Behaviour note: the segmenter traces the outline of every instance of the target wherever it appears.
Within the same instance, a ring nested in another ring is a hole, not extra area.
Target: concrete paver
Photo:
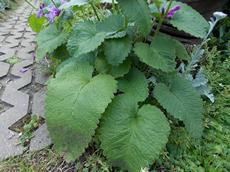
[[[13,156],[22,154],[24,149],[19,143],[18,138],[20,134],[10,130],[11,126],[18,122],[27,115],[36,114],[43,118],[44,118],[44,114],[45,84],[47,77],[42,78],[42,74],[37,72],[36,66],[34,63],[34,57],[33,53],[35,49],[34,39],[35,35],[27,25],[27,18],[32,12],[31,7],[24,3],[5,20],[0,20],[0,87],[1,85],[0,99],[1,105],[5,106],[3,111],[0,111],[0,161]],[[42,124],[34,133],[34,137],[31,141],[29,148],[32,151],[41,149],[51,144],[51,141],[47,129],[46,124]],[[20,60],[15,64],[9,64],[8,59],[13,56],[17,56]],[[36,93],[33,89],[34,84],[39,84],[40,89]]]

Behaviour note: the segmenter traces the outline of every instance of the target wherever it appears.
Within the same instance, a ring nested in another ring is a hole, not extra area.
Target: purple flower
[[[60,16],[58,15],[62,12],[57,8],[52,6],[53,7],[51,7],[48,9],[49,13],[47,14],[45,14],[45,17],[50,21],[48,22],[53,23],[55,18],[55,17]]]
[[[45,4],[42,4],[36,12],[36,16],[37,18],[41,18],[43,15],[43,9],[45,8]]]
[[[43,10],[42,9],[38,9],[36,12],[36,16],[37,18],[41,18],[43,15]]]
[[[174,16],[175,13],[181,9],[181,6],[178,5],[169,10],[168,15],[167,13],[167,18],[171,18],[170,19]]]

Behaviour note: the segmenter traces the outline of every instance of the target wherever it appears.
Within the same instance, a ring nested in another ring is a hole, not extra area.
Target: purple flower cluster
[[[48,22],[53,23],[56,16],[60,16],[58,15],[62,12],[57,8],[55,7],[51,7],[48,9],[48,13],[46,15],[45,13],[45,17],[50,21]]]
[[[42,4],[36,12],[36,16],[37,18],[41,18],[43,15],[43,9],[45,8],[45,4]]]
[[[42,18],[40,17],[45,16],[51,24],[52,23],[53,23],[56,17],[60,15],[61,11],[55,4],[50,4],[47,6],[43,3],[42,3],[38,10],[36,12],[36,17],[38,18]],[[60,3],[61,5],[65,3],[67,1],[63,0],[60,0]]]
[[[167,18],[171,19],[174,15],[175,13],[181,9],[181,6],[177,5],[179,6],[176,6],[169,10],[168,15],[167,13]]]

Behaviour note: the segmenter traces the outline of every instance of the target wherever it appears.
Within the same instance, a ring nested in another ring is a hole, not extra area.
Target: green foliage
[[[205,54],[205,59],[202,63],[207,77],[209,81],[216,99],[214,104],[208,101],[205,104],[205,125],[203,137],[200,142],[195,142],[190,139],[183,129],[175,128],[169,140],[169,144],[168,144],[170,156],[167,158],[162,159],[160,165],[166,167],[167,167],[168,171],[184,172],[185,171],[192,172],[197,171],[220,172],[228,172],[230,169],[229,163],[230,161],[230,144],[229,146],[230,138],[230,108],[229,104],[230,90],[230,80],[229,76],[225,73],[229,73],[230,57],[225,54],[221,54],[216,47],[210,49],[206,49]]]
[[[128,60],[125,61],[121,64],[117,66],[113,66],[107,63],[106,59],[102,57],[98,57],[95,62],[95,66],[96,70],[100,73],[107,73],[111,75],[116,78],[122,77],[129,72],[129,71],[131,67],[131,62]]]
[[[127,37],[123,37],[125,38],[113,39],[107,40],[104,44],[104,48],[105,56],[109,64],[116,66],[123,62],[130,52],[132,47],[132,43],[130,39]]]
[[[20,58],[16,56],[13,56],[9,58],[5,61],[8,63],[12,65],[16,64],[22,61],[21,60]]]
[[[114,166],[117,166],[132,172],[139,172],[142,167],[149,166],[152,162],[160,153],[166,144],[169,133],[169,125],[163,113],[157,108],[153,106],[149,105],[145,105],[139,108],[135,101],[131,97],[124,95],[115,98],[105,113],[105,117],[102,123],[101,130],[100,129],[101,135],[100,139],[102,144],[101,146],[104,151],[107,158],[111,161]]]
[[[62,154],[69,161],[73,161],[81,156],[91,142],[100,142],[100,147],[104,152],[107,158],[113,165],[129,171],[139,171],[143,168],[148,167],[156,159],[166,145],[170,131],[168,120],[182,128],[186,128],[192,137],[201,138],[203,125],[202,108],[202,102],[196,90],[192,87],[192,83],[178,76],[183,72],[176,67],[193,63],[188,54],[183,44],[169,36],[158,32],[150,33],[157,20],[152,16],[145,0],[127,0],[107,1],[103,4],[98,1],[74,1],[68,2],[61,7],[62,12],[53,23],[44,28],[37,36],[38,47],[36,57],[41,58],[48,54],[60,64],[57,68],[56,77],[49,82],[46,100],[46,118],[50,134],[58,153]],[[172,20],[175,26],[199,37],[203,36],[207,22],[192,10],[191,16],[185,15],[182,20],[175,15]],[[74,15],[66,19],[64,15],[71,10]],[[196,23],[193,16],[197,17],[198,25],[190,27],[191,22]],[[182,12],[190,8],[182,4]],[[192,77],[194,73],[189,73]],[[182,14],[178,12],[179,17]]]
[[[83,172],[111,172],[112,170],[111,166],[106,162],[105,158],[104,158],[98,153],[94,153],[94,154],[88,157],[87,158],[87,159],[82,162],[78,162],[76,165],[76,171]]]
[[[109,16],[101,22],[98,22],[96,26],[98,31],[103,32],[110,33],[108,34],[113,34],[118,32],[121,31],[126,28],[126,24],[124,16],[120,15],[111,15]]]
[[[196,138],[200,138],[202,134],[203,127],[202,126],[202,101],[199,95],[196,91],[192,86],[190,82],[186,80],[181,77],[174,75],[172,75],[167,77],[167,84],[163,83],[160,83],[156,85],[154,92],[155,97],[164,108],[172,115],[176,118],[183,121],[187,130],[188,130],[190,134]]]
[[[190,60],[190,57],[184,45],[180,42],[176,40],[174,40],[175,42],[175,47],[176,55],[179,59],[186,60]]]
[[[199,13],[189,6],[183,3],[174,1],[172,5],[174,6],[179,5],[181,6],[181,10],[178,11],[169,22],[171,24],[178,29],[190,34],[191,35],[199,38],[203,38],[205,37],[207,33],[209,28],[209,24],[208,23]]]
[[[176,65],[175,62],[176,54],[174,41],[164,36],[156,36],[153,40],[151,44],[152,45],[149,45],[145,43],[137,43],[135,46],[134,50],[136,54],[140,59],[143,62],[147,64],[156,69],[159,69],[165,72],[169,72],[174,71]]]
[[[19,137],[20,143],[21,145],[26,147],[27,145],[28,147],[28,144],[33,137],[33,131],[38,128],[39,124],[39,117],[36,115],[32,115],[31,119],[28,123],[23,126],[23,130],[20,136]]]
[[[47,53],[51,53],[57,48],[67,41],[68,37],[68,33],[64,32],[63,32],[54,24],[52,24],[50,25],[41,31],[38,35],[36,39],[38,46],[37,50],[36,51],[36,57],[39,59],[41,59],[45,57]]]
[[[137,70],[132,70],[130,73],[123,78],[119,80],[118,87],[120,91],[124,92],[126,96],[133,97],[131,98],[135,101],[134,102],[144,101],[147,98],[148,94],[148,86],[147,81],[145,77],[142,73]]]
[[[45,17],[40,17],[42,18],[37,19],[35,14],[31,15],[28,19],[28,23],[30,27],[31,27],[33,31],[37,33],[41,31],[44,27],[44,24],[46,21]]]
[[[110,37],[111,36],[115,36],[113,35],[124,28],[124,19],[123,17],[114,15],[109,17],[103,21],[96,24],[92,22],[87,21],[85,22],[78,23],[75,27],[72,35],[68,42],[68,49],[71,53],[73,56],[77,57],[83,54],[85,54],[93,51],[100,46],[105,39]]]
[[[60,157],[51,149],[46,148],[40,151],[31,152],[26,152],[23,154],[18,156],[12,157],[4,161],[0,162],[0,171],[3,172],[11,172],[15,171],[26,172],[41,172],[54,170],[55,171],[64,171],[64,170],[72,168],[71,165],[64,162],[62,157]]]
[[[77,64],[69,64],[64,66],[56,76],[57,77],[49,82],[48,91],[46,99],[46,118],[51,137],[55,144],[56,148],[60,153],[64,153],[67,160],[69,161],[73,161],[83,153],[85,148],[87,147],[94,133],[102,113],[103,113],[113,97],[113,94],[116,90],[116,81],[110,75],[100,74],[92,78],[93,67],[86,63],[81,63]],[[60,137],[60,133],[63,135]]]
[[[152,24],[150,12],[147,5],[146,1],[142,0],[118,0],[118,2],[124,13],[128,18],[129,21],[131,22],[135,22],[137,28],[141,35],[146,36],[149,34],[152,28]]]
[[[142,107],[138,107],[138,101],[143,101],[147,94],[147,84],[142,85],[145,83],[145,78],[142,73],[141,73],[136,70],[134,70],[127,76],[127,80],[121,80],[120,88],[125,94],[117,96],[109,106],[106,111],[103,119],[101,125],[100,134],[101,146],[106,156],[113,165],[120,167],[129,171],[135,172],[139,172],[142,167],[149,166],[153,160],[157,157],[164,147],[167,142],[167,140],[169,133],[169,125],[163,113],[157,108],[153,106],[149,105],[143,105]]]
[[[68,42],[68,48],[71,53],[72,54],[76,57],[80,56],[80,55],[88,53],[92,51],[93,51],[100,46],[106,37],[106,32],[98,32],[96,29],[96,25],[95,27],[94,23],[90,22],[86,21],[88,22],[83,22],[78,24],[75,28],[74,30],[74,34],[71,37]]]

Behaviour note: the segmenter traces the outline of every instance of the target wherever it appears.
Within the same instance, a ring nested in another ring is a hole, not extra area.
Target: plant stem
[[[53,1],[55,0],[51,0],[51,1],[54,5],[57,9],[57,6],[55,2]]]
[[[33,9],[37,9],[32,3],[27,0],[25,0],[27,4],[28,3]]]
[[[96,16],[98,20],[99,22],[100,20],[100,18],[97,12],[97,10],[92,1],[90,4],[91,5]]]
[[[166,11],[161,17],[159,22],[157,26],[157,28],[154,35],[155,37],[159,32],[164,20],[170,9],[172,4],[173,0],[170,0],[170,1],[167,7]]]
[[[116,12],[115,1],[116,0],[112,0],[112,8],[114,14]]]

